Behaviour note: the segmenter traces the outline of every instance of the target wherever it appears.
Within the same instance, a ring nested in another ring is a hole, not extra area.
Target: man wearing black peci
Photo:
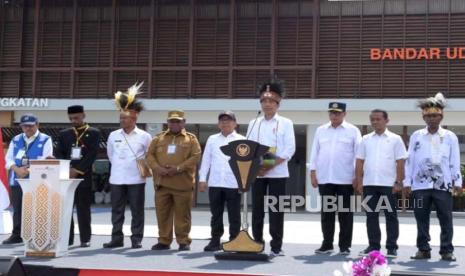
[[[91,127],[85,122],[85,115],[83,106],[79,105],[68,106],[68,117],[73,127],[62,130],[59,134],[55,155],[57,159],[66,159],[71,160],[70,171],[70,178],[83,178],[83,181],[80,183],[75,192],[74,203],[76,205],[78,222],[80,235],[81,247],[89,247],[91,236],[91,213],[90,208],[92,200],[92,166],[96,158],[99,147],[100,133],[98,129]],[[74,244],[74,223],[72,217],[70,232],[69,245]]]

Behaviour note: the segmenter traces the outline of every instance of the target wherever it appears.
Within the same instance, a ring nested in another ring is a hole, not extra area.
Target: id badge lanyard
[[[76,135],[76,142],[74,147],[72,147],[71,152],[71,159],[73,160],[77,160],[81,159],[82,148],[79,145],[79,143],[82,138],[86,133],[89,127],[89,125],[87,125],[82,133],[79,135],[77,130],[75,128],[74,131]]]
[[[36,140],[37,140],[38,136],[31,142],[28,144],[24,138],[24,135],[23,137],[24,145],[24,149],[22,151],[25,153],[20,157],[21,159],[21,166],[28,166],[29,164],[28,152],[31,147],[32,147]]]
[[[167,152],[168,155],[171,155],[176,153],[176,147],[175,140],[177,136],[174,136],[172,140],[171,144],[168,145]]]

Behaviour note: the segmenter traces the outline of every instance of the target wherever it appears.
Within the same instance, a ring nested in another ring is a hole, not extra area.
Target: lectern
[[[59,257],[67,254],[71,219],[75,190],[82,179],[69,179],[70,160],[62,160],[48,159],[46,160],[30,160],[29,179],[17,179],[23,191],[22,214],[22,226],[21,233],[25,246],[25,256],[36,257]]]
[[[215,254],[215,259],[228,260],[249,260],[268,261],[268,255],[263,253],[264,248],[264,244],[253,240],[248,231],[248,224],[247,193],[254,182],[256,178],[262,162],[263,155],[268,151],[269,147],[250,140],[236,140],[220,148],[225,155],[230,156],[229,164],[234,175],[237,181],[239,190],[243,193],[243,197],[242,228],[237,237],[230,241],[222,244],[223,252],[219,252]]]

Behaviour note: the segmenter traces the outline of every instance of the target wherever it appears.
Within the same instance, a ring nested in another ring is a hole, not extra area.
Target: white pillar
[[[145,205],[144,203],[145,208],[154,208],[155,206],[154,198],[155,194],[153,179],[152,177],[148,177],[146,182],[145,191]],[[147,124],[146,127],[146,131],[153,137],[159,133],[163,130],[163,124]]]
[[[317,203],[319,195],[318,188],[313,188],[311,184],[310,177],[310,171],[309,166],[311,151],[312,146],[314,138],[318,125],[307,125],[306,138],[307,143],[306,162],[307,166],[306,173],[307,171],[306,178],[306,210],[312,212],[319,212]]]

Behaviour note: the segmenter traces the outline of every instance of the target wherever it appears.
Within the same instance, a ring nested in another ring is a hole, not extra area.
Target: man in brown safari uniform
[[[189,234],[191,227],[191,209],[195,180],[196,166],[201,157],[201,150],[200,145],[195,135],[186,131],[185,126],[186,122],[183,111],[169,111],[167,121],[169,129],[155,136],[150,145],[147,156],[147,162],[154,173],[155,193],[155,203],[159,232],[159,238],[158,243],[153,246],[151,250],[164,250],[169,249],[173,238],[173,218],[176,240],[179,245],[179,251],[185,251],[190,250],[190,245],[191,241]]]

